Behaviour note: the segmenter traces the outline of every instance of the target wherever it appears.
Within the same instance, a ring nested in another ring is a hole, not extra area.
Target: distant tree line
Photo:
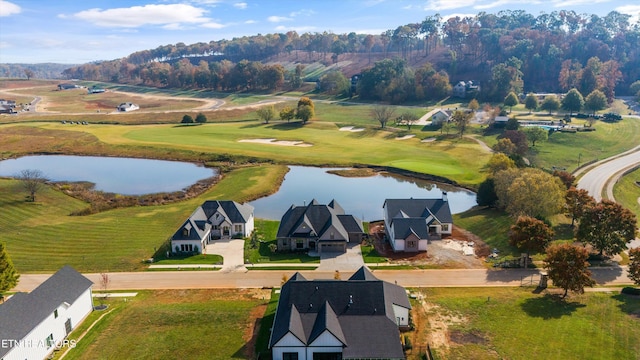
[[[441,86],[430,87],[448,77],[454,81],[474,79],[481,82],[483,100],[501,101],[510,92],[565,92],[576,87],[583,95],[599,88],[610,100],[616,92],[631,94],[630,85],[640,77],[640,23],[630,24],[630,16],[613,11],[603,17],[561,10],[534,16],[521,10],[507,10],[492,14],[482,12],[472,17],[453,17],[445,20],[438,14],[426,17],[423,22],[407,24],[380,34],[334,34],[330,32],[297,34],[294,30],[283,34],[258,35],[189,45],[181,43],[136,52],[123,59],[81,65],[65,70],[64,75],[70,78],[144,84],[168,87],[194,87],[233,90],[274,89],[285,82],[296,84],[295,69],[281,69],[273,65],[261,65],[267,61],[277,61],[276,57],[287,53],[298,63],[322,62],[335,63],[345,54],[375,54],[392,62],[383,66],[370,64],[361,72],[382,77],[397,75],[396,82],[387,88],[363,86],[361,95],[374,99],[386,99],[398,102],[404,99],[437,97],[430,92],[446,89]]]

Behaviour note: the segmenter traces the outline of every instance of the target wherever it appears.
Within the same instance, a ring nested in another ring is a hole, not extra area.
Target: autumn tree
[[[518,104],[519,102],[517,95],[513,92],[510,92],[504,99],[504,105],[509,107],[509,111],[511,114],[512,107]]]
[[[528,216],[544,218],[561,212],[564,202],[565,189],[559,179],[541,170],[532,168],[522,169],[515,168],[500,171],[494,175],[496,192],[499,200],[498,205],[510,214],[514,216]]]
[[[279,115],[280,119],[289,122],[295,117],[295,109],[292,108],[288,106],[286,106],[280,110]]]
[[[35,202],[36,193],[42,189],[47,179],[41,171],[36,169],[25,169],[20,172],[16,177],[20,182],[24,188],[29,194],[30,198],[30,201]]]
[[[273,105],[269,105],[261,108],[256,111],[258,118],[262,120],[265,124],[267,124],[275,117],[276,113],[275,109]]]
[[[528,140],[533,144],[531,145],[535,147],[536,142],[541,141],[546,141],[548,138],[548,131],[537,126],[529,126],[524,129],[524,132]]]
[[[564,97],[561,102],[563,109],[570,112],[570,116],[572,116],[574,112],[578,112],[584,105],[584,100],[582,95],[577,89],[573,88]]]
[[[547,247],[546,254],[544,261],[544,266],[547,270],[548,275],[554,285],[564,290],[563,299],[566,297],[569,290],[580,293],[584,293],[584,286],[595,286],[595,282],[591,277],[591,273],[588,269],[589,265],[587,261],[589,254],[585,248],[566,243],[561,244],[553,244]]]
[[[295,117],[298,119],[302,120],[303,123],[305,123],[309,120],[314,116],[314,108],[308,105],[303,105],[298,107],[296,113]]]
[[[410,132],[411,126],[416,123],[419,119],[419,118],[415,113],[408,111],[405,112],[401,114],[401,122],[405,124]]]
[[[492,174],[494,174],[500,171],[516,167],[515,162],[504,153],[494,153],[489,160],[487,164],[487,167]]]
[[[515,145],[517,154],[522,156],[526,155],[528,151],[528,147],[527,138],[525,133],[519,130],[507,130],[502,134],[502,138],[508,139]]]
[[[610,255],[616,255],[626,248],[626,243],[634,239],[636,235],[636,217],[634,213],[615,202],[605,199],[593,206],[586,207],[579,219],[578,229],[576,233],[576,239],[581,242],[591,244],[602,256],[605,252]]]
[[[370,111],[370,115],[377,121],[378,121],[383,129],[388,121],[393,117],[395,111],[393,107],[382,105],[375,105]]]
[[[198,123],[202,124],[207,122],[207,117],[202,113],[198,113],[195,119],[195,122]]]
[[[479,108],[480,107],[478,102],[476,99],[472,99],[469,103],[467,107],[470,110],[474,112],[476,112]]]
[[[540,106],[541,109],[548,112],[550,116],[553,111],[556,111],[560,109],[561,105],[560,101],[558,99],[555,95],[551,95],[545,97]]]
[[[575,176],[574,176],[570,173],[566,171],[560,170],[555,170],[552,174],[560,179],[567,189],[570,189],[573,185],[575,181]]]
[[[501,138],[503,139],[499,139],[497,143],[492,146],[492,148],[495,152],[499,152],[507,155],[508,156],[516,152],[516,148],[515,144],[512,143],[510,139],[506,138]]]
[[[567,191],[565,197],[565,205],[566,213],[572,217],[571,227],[575,226],[575,220],[580,219],[583,215],[585,210],[595,205],[596,203],[594,198],[590,196],[587,190],[583,189],[578,189],[572,186]]]
[[[538,99],[536,95],[532,93],[530,93],[526,96],[525,101],[525,108],[529,110],[529,115],[533,111],[537,109],[539,105],[538,103]]]
[[[605,109],[607,106],[607,98],[605,94],[601,91],[596,89],[587,96],[584,103],[585,108],[591,111],[592,114],[594,114],[598,111]]]
[[[189,124],[187,123],[193,123],[194,121],[192,117],[190,115],[186,114],[182,117],[181,123]]]
[[[25,75],[27,78],[27,80],[29,80],[34,77],[34,71],[30,69],[25,69],[24,71]]]
[[[510,227],[509,236],[509,241],[511,245],[524,250],[529,254],[531,252],[542,252],[547,246],[554,236],[554,231],[544,222],[535,218],[527,216],[519,216],[515,224]]]
[[[629,250],[629,255],[628,274],[629,278],[634,281],[635,285],[640,285],[640,248],[636,247]]]
[[[455,113],[451,116],[451,120],[455,123],[458,130],[459,136],[462,137],[473,115],[472,113],[468,113],[463,111],[458,110],[454,112]]]
[[[0,242],[0,297],[2,297],[3,293],[11,289],[16,286],[19,279],[19,275],[14,267],[13,263],[7,251],[4,243]]]

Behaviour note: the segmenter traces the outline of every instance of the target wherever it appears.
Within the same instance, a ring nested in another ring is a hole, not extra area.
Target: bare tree
[[[32,202],[35,202],[35,196],[37,192],[41,190],[47,180],[47,179],[41,171],[36,169],[25,169],[15,176],[22,184],[26,191],[28,191]]]
[[[377,105],[372,108],[370,112],[371,116],[381,124],[381,128],[384,128],[389,119],[393,116],[394,110],[392,107],[383,105]]]
[[[108,298],[108,294],[107,292],[110,282],[110,278],[108,273],[100,273],[100,286],[101,288],[104,292],[100,298],[102,300],[101,304]]]
[[[409,111],[405,112],[401,115],[401,120],[403,124],[407,125],[409,131],[411,130],[411,126],[416,123],[419,119],[419,118],[415,113]]]

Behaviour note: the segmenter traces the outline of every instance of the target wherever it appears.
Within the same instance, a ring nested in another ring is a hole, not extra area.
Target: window
[[[285,352],[284,354],[283,352],[283,360],[298,360],[298,353],[289,352]]]
[[[212,225],[212,229],[215,230],[219,230],[219,226],[217,225]]]
[[[242,225],[240,225],[236,224],[235,226],[234,224],[234,231],[237,233],[241,233],[242,231]]]
[[[331,232],[330,234],[330,238],[331,240],[335,239],[335,235],[334,232]]]
[[[55,309],[54,312],[54,318],[58,318],[58,309]]]
[[[449,231],[449,225],[447,224],[442,224],[441,227],[441,231]]]
[[[53,334],[50,334],[46,339],[47,348],[49,348],[54,345]]]
[[[189,234],[189,230],[185,228],[183,228],[182,235],[182,236],[187,237]]]
[[[303,240],[297,240],[296,243],[296,248],[298,249],[302,249],[304,248],[304,244]]]

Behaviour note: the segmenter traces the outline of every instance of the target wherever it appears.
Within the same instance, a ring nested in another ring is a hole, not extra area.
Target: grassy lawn
[[[154,252],[162,246],[180,224],[192,213],[194,208],[208,199],[230,199],[242,202],[248,201],[269,193],[286,170],[286,166],[265,166],[241,168],[228,174],[211,190],[198,197],[174,204],[117,209],[86,216],[68,216],[72,212],[82,209],[88,205],[47,187],[37,195],[36,203],[25,202],[25,192],[17,181],[0,179],[0,229],[0,241],[6,243],[8,251],[19,272],[53,272],[67,263],[82,272],[119,271],[140,270],[147,266],[142,261],[154,256]]]
[[[380,255],[378,253],[372,245],[361,245],[361,249],[362,255],[364,262],[370,264],[381,263],[385,263],[389,260],[387,258]]]
[[[640,186],[635,182],[640,181],[640,169],[636,169],[622,177],[618,183],[614,187],[614,196],[617,202],[621,203],[625,207],[635,213],[638,220],[638,224],[640,227]]]
[[[269,340],[271,332],[270,331],[274,320],[280,293],[274,289],[271,293],[271,296],[264,314],[260,322],[260,328],[256,340],[256,355],[268,355],[270,358],[270,352],[268,349]]]
[[[558,301],[553,295],[533,294],[530,289],[522,288],[434,288],[420,290],[428,303],[438,305],[427,313],[429,319],[444,315],[458,320],[449,323],[448,336],[452,344],[448,351],[443,348],[434,349],[438,359],[577,359],[611,360],[636,359],[640,351],[638,316],[640,312],[640,302],[634,298],[616,293],[590,293],[570,296],[566,302]]]
[[[277,263],[320,263],[319,257],[311,257],[304,253],[294,252],[272,252],[269,245],[276,245],[277,240],[276,237],[279,221],[255,219],[255,227],[259,240],[257,247],[253,247],[250,240],[245,241],[245,257],[251,264],[266,263],[273,263],[277,268]]]
[[[192,264],[223,264],[223,257],[219,255],[212,255],[198,254],[196,255],[192,255],[182,256],[176,255],[169,257],[171,258],[161,257],[153,262],[154,264],[163,265],[169,265]]]
[[[139,292],[137,296],[129,300],[112,314],[103,320],[79,343],[78,347],[70,352],[65,359],[165,359],[170,358],[193,359],[249,359],[253,349],[251,329],[257,319],[261,318],[267,303],[268,292],[252,290],[232,290],[210,289],[208,290],[175,290]],[[111,303],[122,303],[122,299],[111,299]]]

